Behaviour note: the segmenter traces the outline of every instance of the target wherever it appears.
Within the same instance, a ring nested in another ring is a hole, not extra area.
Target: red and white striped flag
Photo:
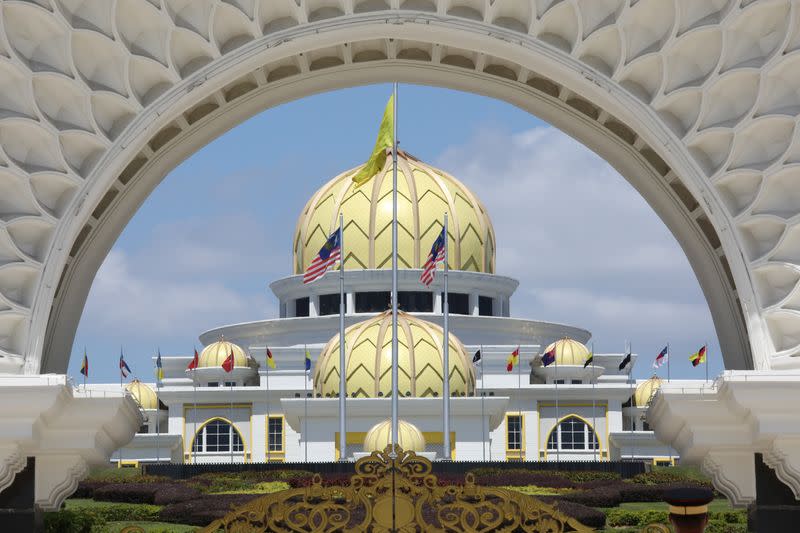
[[[321,248],[319,253],[305,271],[303,279],[303,283],[309,283],[321,277],[339,261],[341,257],[341,227],[332,234]]]
[[[420,282],[429,287],[433,281],[437,264],[444,261],[445,257],[445,250],[446,242],[445,231],[442,227],[442,231],[434,242],[426,262],[423,266],[423,271],[420,277]]]

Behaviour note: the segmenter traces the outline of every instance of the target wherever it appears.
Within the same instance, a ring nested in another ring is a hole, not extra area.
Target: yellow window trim
[[[130,467],[138,468],[139,466],[139,461],[137,460],[118,460],[117,463],[117,468]]]
[[[505,421],[506,427],[505,426],[506,448],[506,458],[516,457],[517,458],[525,456],[526,447],[525,428],[525,414],[521,412],[514,412],[510,413],[506,413]],[[510,449],[508,445],[508,436],[509,418],[518,416],[520,419],[520,449]]]
[[[265,424],[265,459],[269,462],[283,462],[285,458],[286,448],[286,431],[285,416],[281,414],[275,415],[269,414],[271,415],[265,416],[266,423]],[[269,421],[273,419],[281,419],[281,431],[282,439],[280,451],[269,451]]]
[[[249,409],[250,413],[248,416],[250,423],[250,435],[253,436],[252,403],[241,403],[239,404],[183,404],[182,431],[182,435],[184,446],[187,446],[186,433],[186,425],[187,411],[191,410],[208,409],[230,408],[237,409],[235,408]],[[188,455],[188,462],[193,462],[193,448],[194,436],[188,444],[188,449],[184,449],[184,462],[187,462]],[[245,456],[245,462],[248,462],[248,458],[252,456],[247,452]],[[247,446],[244,438],[242,437],[246,452]],[[230,423],[235,427],[235,424]],[[201,425],[198,432],[202,427]],[[207,420],[204,424],[208,422]]]
[[[540,457],[547,458],[547,441],[549,438],[549,432],[545,441],[541,441],[540,436],[538,432],[541,428],[541,407],[555,407],[556,403],[537,402],[537,412],[539,423],[537,428],[537,437],[539,444],[542,448],[540,450]],[[603,403],[595,402],[594,407],[603,407],[605,411],[603,416],[605,420],[606,437],[605,442],[610,443],[610,424],[608,402]],[[599,450],[601,460],[605,455],[605,459],[609,459],[610,452],[608,448],[603,448],[603,444],[598,435]],[[578,403],[566,404],[559,402],[558,407],[592,407],[593,403]]]
[[[602,459],[604,454],[603,442],[592,424],[586,419],[576,414],[572,413],[565,416],[557,420],[557,421],[547,434],[546,438],[544,441],[544,448],[543,452],[545,461],[546,460],[550,451],[547,446],[551,435],[563,421],[569,418],[576,418],[582,421],[590,428],[598,440],[598,449],[594,450],[589,449],[583,450],[574,450],[570,451],[566,450],[560,450],[560,452],[565,452],[569,453],[574,451],[594,454],[596,451],[599,458]]]
[[[210,423],[217,420],[223,421],[229,424],[239,436],[243,444],[243,455],[245,462],[249,462],[249,458],[251,454],[245,438],[234,422],[227,418],[226,417],[216,416],[205,421],[201,424],[192,437],[191,441],[189,444],[189,454],[191,459],[193,452],[193,444],[198,434]],[[238,454],[238,452],[234,452],[234,456]]]
[[[659,462],[663,462],[670,463],[671,466],[675,466],[675,457],[661,456],[657,457],[653,457],[652,460],[652,464],[657,467]]]

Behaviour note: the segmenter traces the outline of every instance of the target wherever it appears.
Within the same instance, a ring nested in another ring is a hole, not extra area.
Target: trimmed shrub
[[[560,474],[573,482],[583,484],[583,483],[600,482],[612,482],[621,479],[621,475],[615,472],[593,471],[565,471]]]
[[[596,529],[605,527],[606,521],[606,515],[602,512],[580,504],[562,500],[554,504],[557,510],[578,521],[582,524]]]
[[[118,504],[94,508],[87,508],[82,512],[90,512],[100,517],[107,522],[130,521],[142,521],[149,522],[158,520],[160,510],[159,506],[143,504]]]
[[[324,487],[337,486],[349,486],[351,474],[340,474],[326,474],[322,475],[322,484]],[[286,482],[293,488],[307,487],[313,485],[313,476],[311,477],[287,479]]]
[[[519,470],[510,470],[504,473],[488,474],[475,474],[476,484],[486,486],[522,486],[535,485],[540,487],[557,488],[575,488],[577,484],[564,477],[551,475],[547,473]]]
[[[655,485],[644,485],[632,483],[625,483],[619,486],[619,491],[622,497],[622,502],[662,502],[664,493],[670,489],[702,486],[690,481]]]
[[[655,523],[664,524],[668,523],[668,511],[649,510],[645,511],[635,511],[623,509],[610,509],[606,516],[606,522],[609,527],[634,526],[644,526]]]
[[[115,484],[104,485],[94,490],[93,498],[98,501],[104,501],[130,503],[154,504],[155,493],[169,485],[150,483],[139,484],[131,483]]]
[[[62,510],[55,512],[46,513],[44,517],[44,528],[46,533],[92,533],[93,528],[105,525],[106,521],[101,517],[91,513],[68,510]]]
[[[711,487],[711,483],[709,479],[702,474],[699,470],[685,467],[663,467],[659,468],[654,468],[652,471],[639,474],[630,479],[631,482],[639,484],[653,485],[675,483],[684,483],[689,482],[695,485],[700,485],[706,487]]]
[[[610,486],[606,487],[599,487],[591,490],[564,494],[559,497],[565,500],[591,507],[617,507],[622,501],[622,497],[617,486]]]
[[[236,494],[234,495],[208,495],[201,498],[180,503],[166,505],[159,513],[160,521],[199,526],[205,526],[214,520],[223,517],[233,509],[261,496],[257,495]]]
[[[747,533],[747,524],[736,524],[728,523],[724,521],[712,520],[709,523],[706,529],[706,533]]]
[[[109,484],[109,482],[101,481],[85,481],[87,480],[79,482],[76,492],[71,495],[72,498],[93,498],[94,491],[98,488],[105,486]]]
[[[174,503],[178,503],[198,498],[202,496],[202,492],[195,488],[185,484],[173,484],[164,486],[155,492],[153,499],[153,504],[162,506]]]

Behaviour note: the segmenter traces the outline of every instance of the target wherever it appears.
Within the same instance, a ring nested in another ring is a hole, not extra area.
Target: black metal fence
[[[522,469],[533,471],[592,471],[617,472],[624,480],[646,471],[646,463],[639,461],[566,461],[562,462],[538,461],[494,461],[490,462],[474,461],[454,461],[450,462],[436,461],[433,465],[433,473],[438,474],[462,474],[477,468],[489,468],[501,470]],[[287,470],[300,470],[323,474],[347,474],[354,473],[354,462],[308,462],[286,463],[260,463],[222,463],[200,464],[146,464],[142,466],[144,474],[164,476],[176,479],[187,479],[200,474],[219,472],[231,472]]]

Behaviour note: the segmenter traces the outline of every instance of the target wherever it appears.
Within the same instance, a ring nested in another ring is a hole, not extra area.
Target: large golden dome
[[[348,397],[386,397],[391,395],[391,312],[385,312],[345,329],[346,363],[346,392]],[[400,396],[421,397],[442,396],[443,387],[443,330],[439,326],[404,313],[398,312],[398,345],[399,391]],[[339,335],[337,334],[325,346],[315,366],[313,380],[315,393],[324,397],[337,397],[339,392]],[[449,345],[449,368],[451,396],[467,396],[473,394],[475,383],[475,372],[462,344],[454,335],[450,334]]]
[[[132,397],[138,403],[141,408],[146,410],[157,409],[158,403],[156,392],[148,385],[141,382],[137,379],[135,379],[124,387],[130,392]]]
[[[555,347],[556,365],[578,365],[583,366],[590,353],[587,347],[583,344],[571,338],[562,338],[547,346],[543,353],[547,353]]]
[[[241,347],[233,343],[221,339],[218,341],[210,344],[203,349],[199,357],[198,364],[198,368],[205,368],[220,367],[226,358],[233,352],[234,356],[234,367],[248,367],[248,359],[247,355]]]
[[[426,444],[424,436],[420,430],[414,425],[403,420],[398,420],[398,446],[405,451],[424,452]],[[374,426],[368,431],[364,441],[364,451],[370,453],[376,451],[383,451],[386,447],[391,445],[392,435],[391,419],[379,423]]]
[[[441,230],[445,211],[449,217],[449,267],[456,270],[493,273],[495,265],[495,237],[491,221],[483,205],[472,192],[451,175],[430,166],[401,151],[398,155],[398,263],[400,268],[420,268],[426,261],[430,248]],[[293,241],[293,268],[295,274],[301,274],[316,256],[328,237],[339,225],[339,212],[344,214],[345,269],[378,269],[391,268],[392,237],[392,160],[388,157],[384,168],[362,186],[356,187],[351,178],[362,166],[343,173],[331,180],[313,195],[299,217]]]
[[[639,384],[636,389],[634,395],[634,402],[636,407],[647,407],[652,398],[661,386],[661,378],[654,376],[649,379]]]

